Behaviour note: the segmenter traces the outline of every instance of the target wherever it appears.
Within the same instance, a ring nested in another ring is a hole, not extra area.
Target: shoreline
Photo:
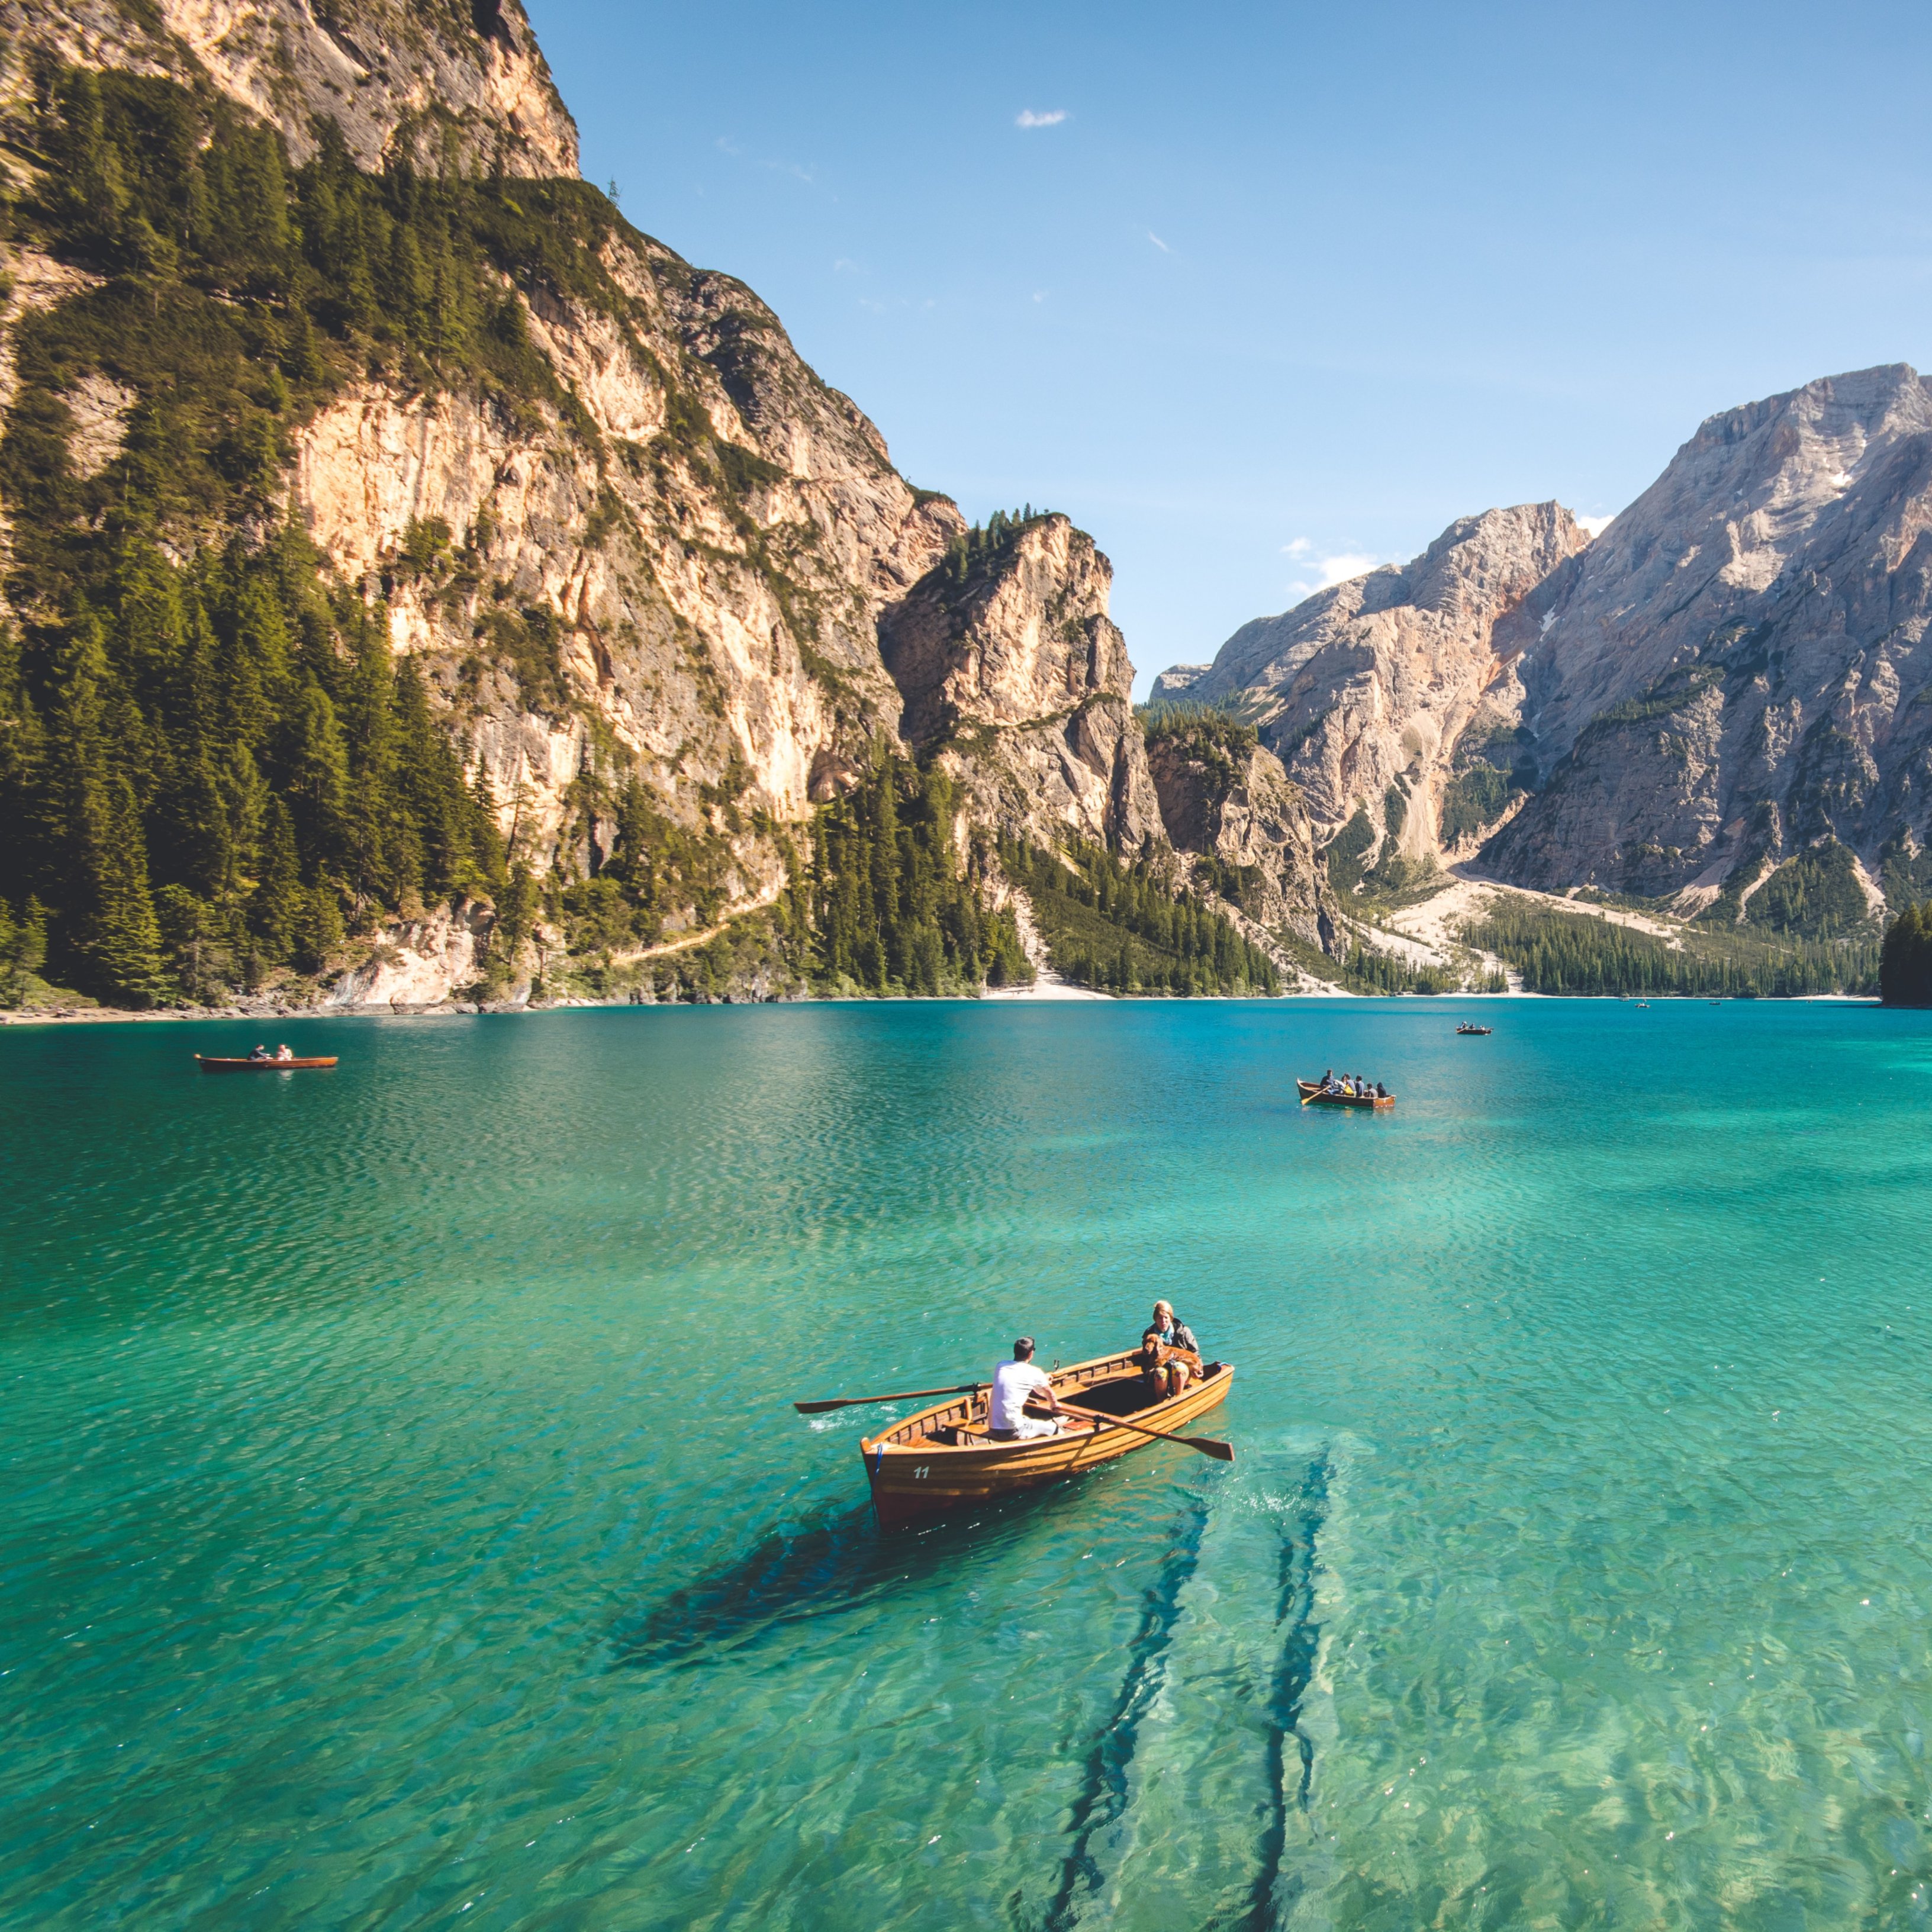
[[[1876,996],[1836,993],[1714,999],[1707,995],[1546,994],[1514,989],[1507,993],[1358,994],[1340,988],[1278,994],[1121,995],[1063,985],[1043,990],[1000,988],[977,995],[802,996],[784,999],[694,1001],[565,1000],[535,1005],[397,1004],[256,1010],[238,1008],[130,1010],[104,1007],[46,1012],[0,1010],[0,1031],[21,1028],[255,1022],[270,1030],[269,1022],[296,1023],[350,1019],[375,1021],[526,1017],[575,1012],[692,1008],[707,1006],[889,1005],[941,1004],[968,1006],[1056,1005],[1091,1003],[1174,1005],[1233,1004],[1278,1005],[1330,1000],[1374,1004],[1535,1001],[1634,1005],[1641,997],[1648,1006],[1826,1004],[1883,1008]]]

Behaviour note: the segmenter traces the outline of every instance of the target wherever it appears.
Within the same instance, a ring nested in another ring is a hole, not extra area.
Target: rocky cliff
[[[1204,674],[1180,667],[1186,693],[1252,716],[1298,781],[1325,832],[1360,812],[1352,842],[1418,858],[1474,856],[1495,877],[1548,890],[1586,885],[1678,899],[1684,909],[1743,917],[1757,888],[1813,848],[1846,853],[1868,904],[1922,889],[1932,874],[1932,663],[1923,646],[1932,597],[1932,388],[1897,364],[1824,380],[1710,418],[1649,488],[1592,543],[1558,506],[1526,506],[1463,520],[1410,566],[1376,572],[1238,631]]]
[[[431,158],[452,143],[466,163],[528,178],[575,174],[579,160],[577,128],[558,95],[524,11],[517,0],[436,0],[412,6],[387,0],[150,0],[136,6],[107,0],[0,0],[0,27],[15,49],[68,64],[213,87],[277,128],[297,160],[314,152],[320,122],[335,126],[360,166],[377,168],[399,148]]]
[[[0,314],[0,494],[11,536],[5,591],[24,646],[0,670],[0,789],[52,837],[0,868],[0,897],[49,896],[79,863],[93,910],[56,910],[56,950],[122,988],[161,986],[160,947],[256,982],[322,970],[345,922],[365,936],[336,988],[424,988],[487,971],[526,982],[545,947],[595,956],[602,976],[764,906],[809,925],[814,809],[865,791],[869,836],[891,836],[877,760],[916,755],[952,784],[918,806],[998,900],[979,841],[1078,839],[1163,865],[1170,842],[1132,705],[1126,643],[1108,616],[1108,563],[1065,517],[1027,514],[970,531],[951,501],[904,482],[874,427],[801,362],[773,313],[740,282],[686,264],[575,178],[575,132],[514,0],[402,8],[376,0],[159,0],[153,8],[0,0],[9,305]],[[1006,942],[949,926],[943,984]],[[449,733],[461,764],[424,776],[422,731],[420,704]],[[100,661],[74,653],[98,614]],[[1286,920],[1296,870],[1274,892]]]
[[[1148,740],[1148,764],[1163,824],[1177,848],[1198,856],[1196,876],[1268,932],[1287,932],[1325,951],[1334,951],[1340,926],[1327,872],[1316,856],[1314,827],[1304,800],[1276,757],[1256,742],[1252,732],[1202,713],[1154,719]]]
[[[1071,834],[1136,857],[1150,854],[1163,842],[1164,829],[1130,695],[1134,673],[1122,634],[1107,614],[1112,568],[1090,538],[1060,514],[1025,520],[976,550],[962,542],[880,620],[883,659],[904,699],[898,727],[908,742],[934,753],[962,781],[986,820],[1049,846]]]
[[[1525,710],[1544,786],[1484,855],[1500,874],[1532,884],[1582,883],[1745,903],[1751,890],[1790,855],[1828,840],[1856,854],[1875,884],[1890,859],[1909,868],[1932,831],[1932,658],[1923,647],[1932,597],[1932,392],[1911,368],[1896,364],[1825,380],[1712,418],[1548,596],[1547,622],[1524,675]]]

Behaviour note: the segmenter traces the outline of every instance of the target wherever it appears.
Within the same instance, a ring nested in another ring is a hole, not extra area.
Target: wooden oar
[[[949,1388],[860,1397],[794,1402],[794,1408],[801,1414],[818,1414],[854,1406],[862,1406],[962,1393],[974,1394],[990,1385],[976,1383]]]
[[[1209,1438],[1180,1436],[1156,1430],[1119,1418],[1080,1408],[1061,1402],[1060,1411],[1096,1422],[1118,1426],[1154,1438],[1184,1444],[1220,1460],[1232,1463],[1234,1458],[1232,1444]]]

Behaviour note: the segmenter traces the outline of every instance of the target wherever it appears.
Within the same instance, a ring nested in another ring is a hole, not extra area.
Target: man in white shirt
[[[1032,1338],[1021,1337],[1014,1344],[1013,1358],[996,1368],[989,1407],[989,1433],[994,1440],[1020,1440],[1058,1435],[1064,1426],[1059,1418],[1067,1412],[1052,1390],[1048,1375],[1032,1362],[1035,1345]],[[1029,1399],[1053,1412],[1050,1418],[1030,1417],[1023,1412]]]

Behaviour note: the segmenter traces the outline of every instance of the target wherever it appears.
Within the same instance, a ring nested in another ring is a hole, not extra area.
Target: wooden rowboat
[[[1456,1030],[1457,1035],[1465,1036],[1486,1036],[1492,1034],[1492,1029],[1486,1025],[1479,1025],[1466,1022],[1459,1024]]]
[[[1378,1096],[1354,1096],[1322,1092],[1318,1082],[1298,1079],[1297,1084],[1306,1104],[1334,1106],[1368,1109],[1385,1109],[1394,1106],[1396,1096],[1391,1094]]]
[[[1152,1444],[1154,1438],[1103,1424],[1056,1436],[1010,1442],[994,1442],[986,1432],[988,1394],[983,1390],[921,1412],[860,1444],[880,1527],[894,1528],[968,1505],[981,1504],[1070,1475]],[[1232,1364],[1212,1363],[1180,1395],[1145,1407],[1137,1352],[1125,1352],[1076,1364],[1051,1374],[1052,1387],[1060,1399],[1079,1407],[1128,1418],[1147,1428],[1175,1432],[1224,1400],[1234,1374]]]
[[[334,1067],[338,1064],[338,1056],[296,1058],[280,1060],[195,1055],[201,1070],[214,1072],[306,1070]]]

